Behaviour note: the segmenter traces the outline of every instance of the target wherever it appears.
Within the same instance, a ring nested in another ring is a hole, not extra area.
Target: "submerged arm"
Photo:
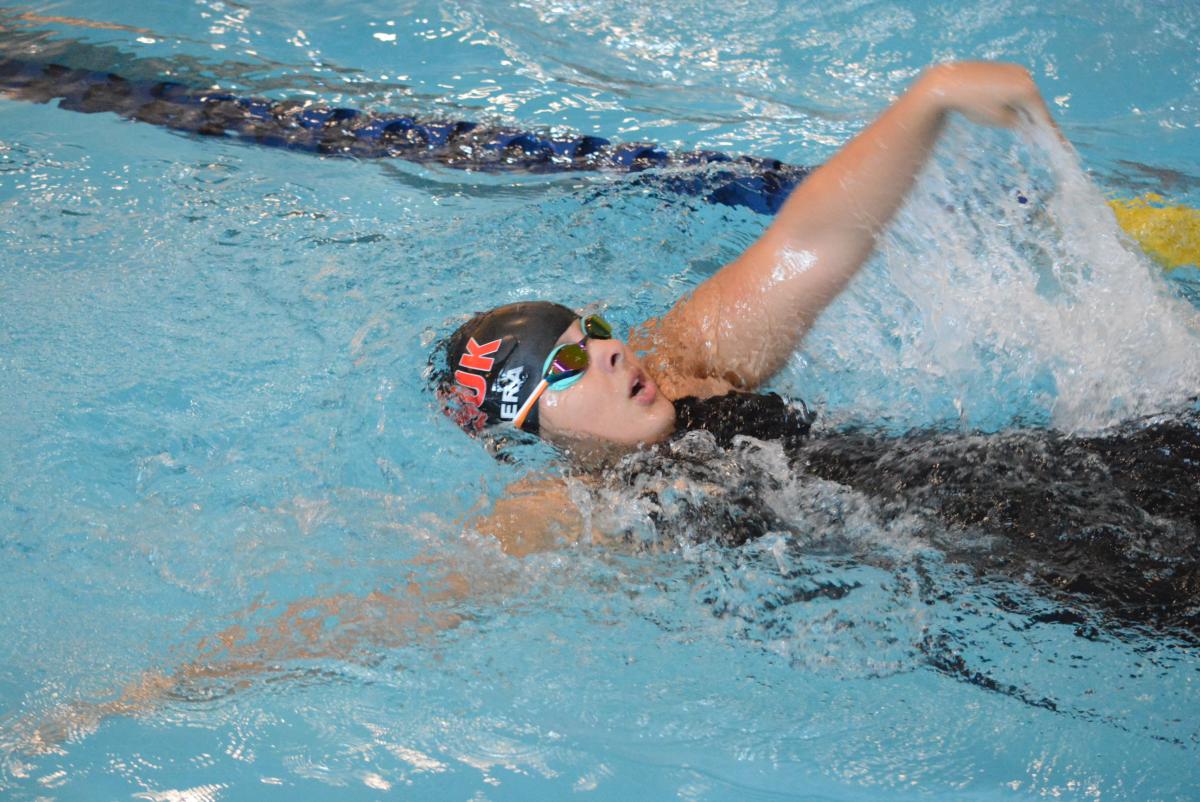
[[[456,609],[458,601],[477,594],[480,584],[452,569],[429,578],[412,578],[390,591],[374,591],[362,596],[351,593],[298,599],[287,604],[280,614],[254,626],[235,624],[199,642],[197,657],[169,672],[150,670],[133,679],[113,698],[102,701],[81,701],[63,704],[46,715],[19,721],[15,727],[23,751],[41,753],[59,749],[62,742],[91,733],[106,719],[116,716],[138,717],[153,714],[171,702],[246,689],[254,683],[305,669],[297,663],[312,660],[361,660],[379,649],[401,647],[458,626],[464,618]],[[268,607],[254,605],[241,614],[253,620]],[[437,563],[432,558],[413,561],[427,565]]]
[[[212,693],[241,690],[266,679],[287,675],[301,661],[319,660],[352,661],[371,657],[376,650],[404,646],[458,626],[462,621],[461,602],[508,590],[510,577],[493,566],[486,576],[445,563],[445,557],[427,556],[413,559],[414,571],[394,588],[360,595],[349,593],[303,598],[287,603],[283,610],[257,624],[236,623],[199,642],[196,657],[170,671],[151,670],[139,675],[108,700],[67,703],[42,716],[21,721],[16,728],[25,752],[40,753],[57,749],[62,742],[94,731],[103,720],[115,716],[139,717],[153,714],[166,704]],[[472,520],[471,529],[497,537],[503,550],[511,556],[521,557],[580,539],[585,525],[562,480],[527,480],[509,488],[509,494],[497,502],[491,514]],[[255,604],[240,615],[248,621],[257,619],[269,608]]]
[[[958,111],[984,125],[1011,126],[1022,110],[1049,123],[1049,115],[1029,72],[1014,64],[954,63],[932,67],[878,119],[797,187],[765,233],[737,259],[721,269],[649,328],[649,333],[638,345],[653,351],[647,362],[671,397],[693,393],[712,394],[715,387],[750,389],[764,382],[781,368],[824,308],[837,296],[872,253],[878,237],[898,209],[930,154],[948,111]]]

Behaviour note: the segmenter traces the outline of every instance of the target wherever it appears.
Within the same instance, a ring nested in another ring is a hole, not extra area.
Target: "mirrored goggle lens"
[[[606,340],[612,338],[612,325],[598,314],[589,316],[583,320],[583,325],[584,331],[589,338]]]
[[[573,343],[560,346],[552,356],[551,365],[546,374],[546,380],[552,383],[577,375],[585,370],[589,364],[589,360],[586,350],[581,346]]]

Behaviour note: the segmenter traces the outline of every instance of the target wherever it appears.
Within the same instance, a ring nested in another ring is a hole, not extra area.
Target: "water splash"
[[[1026,125],[1015,135],[954,124],[881,244],[878,262],[814,331],[799,362],[801,387],[817,387],[835,417],[883,421],[900,428],[949,422],[992,431],[1019,423],[1049,425],[1068,431],[1094,431],[1126,419],[1163,410],[1195,396],[1200,383],[1200,312],[1172,293],[1158,268],[1123,234],[1101,194],[1083,171],[1075,154],[1049,130]]]

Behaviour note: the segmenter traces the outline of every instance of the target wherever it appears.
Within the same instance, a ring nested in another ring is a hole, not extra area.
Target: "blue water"
[[[557,799],[577,794],[596,799],[1196,799],[1200,661],[1194,646],[1161,634],[1102,628],[1091,638],[1034,613],[1054,606],[1017,584],[980,580],[941,559],[917,533],[880,526],[867,510],[827,542],[818,531],[801,559],[771,537],[738,551],[669,544],[642,554],[587,543],[517,559],[472,530],[471,517],[533,467],[498,464],[439,415],[422,379],[432,344],[468,312],[519,298],[548,297],[579,306],[600,301],[623,327],[655,314],[750,243],[766,223],[755,214],[652,191],[616,177],[521,178],[319,158],[176,134],[113,118],[0,99],[0,797],[15,799]],[[1127,196],[1149,189],[1200,206],[1200,12],[1191,2],[1088,4],[686,3],[652,11],[637,3],[359,3],[27,4],[5,11],[0,38],[131,74],[170,75],[244,92],[512,123],[819,163],[934,59],[994,56],[1028,64],[1101,193]],[[1174,297],[1186,287],[1114,238],[1085,196],[1058,188],[1080,177],[1018,137],[957,127],[881,253],[775,385],[815,401],[826,420],[1001,428],[1019,423],[1086,429],[1175,400],[1196,366],[1195,310]],[[920,646],[936,641],[1011,692],[992,691],[930,669]],[[993,187],[1016,178],[1041,212],[1025,229],[988,224],[1012,214]],[[854,587],[838,600],[802,593],[825,581]],[[130,687],[154,688],[123,707],[100,708]],[[967,226],[946,207],[974,198]]]

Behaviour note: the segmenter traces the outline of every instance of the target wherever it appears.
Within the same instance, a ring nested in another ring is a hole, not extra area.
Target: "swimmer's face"
[[[537,402],[541,435],[550,440],[596,440],[624,445],[656,442],[666,438],[674,429],[675,412],[672,402],[661,394],[654,381],[646,373],[637,357],[625,343],[616,339],[592,339],[585,343],[590,365],[580,379],[562,391],[546,391]],[[577,320],[559,337],[558,344],[579,342],[585,336]]]

